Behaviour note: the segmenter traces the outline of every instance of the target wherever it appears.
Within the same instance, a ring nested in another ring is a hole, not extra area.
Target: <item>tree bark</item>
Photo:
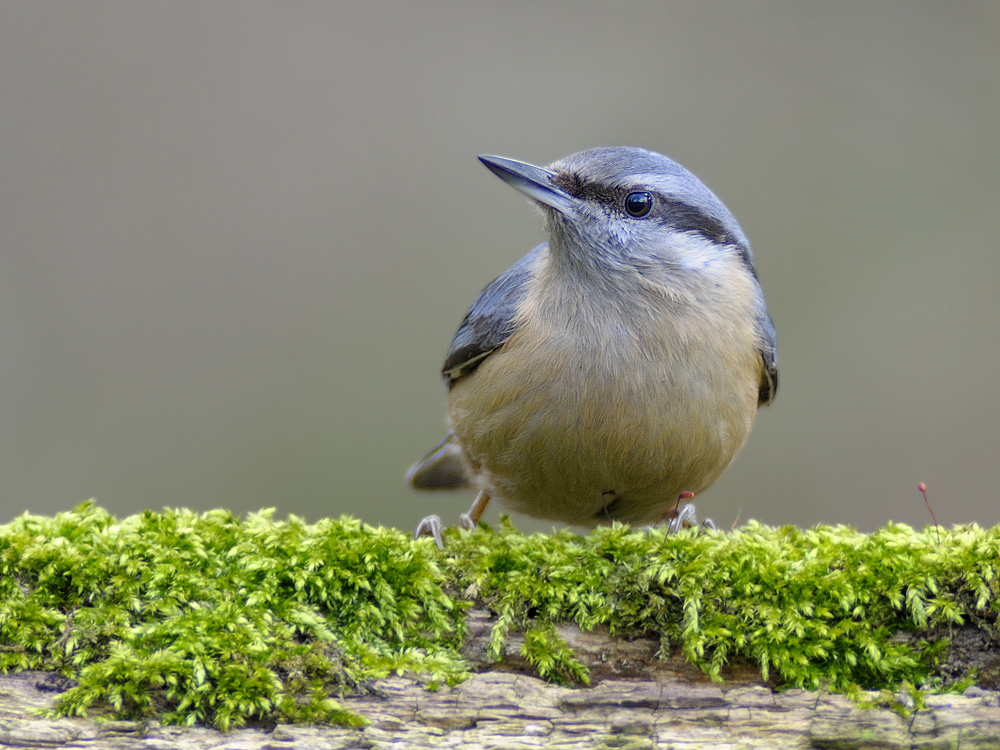
[[[445,745],[455,748],[643,748],[753,750],[962,749],[1000,749],[1000,697],[990,680],[1000,662],[995,642],[974,627],[954,631],[945,669],[979,668],[985,687],[972,686],[962,695],[926,695],[926,705],[916,711],[907,695],[898,699],[911,710],[901,713],[885,708],[862,708],[840,695],[799,690],[777,691],[762,681],[756,669],[749,665],[730,667],[722,684],[714,684],[677,654],[662,661],[655,656],[660,641],[652,638],[618,639],[599,631],[584,633],[569,625],[559,631],[592,673],[589,688],[560,687],[537,679],[519,653],[520,641],[513,635],[499,664],[485,655],[493,620],[483,611],[469,614],[465,654],[475,672],[460,685],[430,690],[419,676],[390,677],[365,686],[365,694],[342,698],[344,706],[369,718],[367,728],[286,725],[240,729],[227,734],[204,728],[179,728],[141,722],[41,718],[35,710],[52,706],[58,684],[50,673],[28,672],[0,677],[0,746],[28,748],[165,749],[272,750],[279,748],[421,748]]]

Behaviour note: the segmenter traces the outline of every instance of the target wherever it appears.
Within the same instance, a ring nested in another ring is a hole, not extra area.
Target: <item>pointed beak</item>
[[[579,201],[577,198],[551,184],[555,173],[528,163],[497,156],[479,155],[480,161],[496,175],[509,185],[530,198],[565,214],[574,214]]]

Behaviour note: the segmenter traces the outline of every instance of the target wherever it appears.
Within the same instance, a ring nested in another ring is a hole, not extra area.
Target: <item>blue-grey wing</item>
[[[761,342],[760,351],[764,366],[759,392],[759,405],[767,405],[775,398],[778,382],[776,339],[776,332],[771,318],[764,303],[762,291],[759,295],[758,311],[756,317],[756,324],[759,337]]]
[[[504,345],[516,327],[516,315],[534,267],[542,253],[546,252],[547,244],[542,244],[535,248],[481,291],[469,309],[456,334],[446,357],[442,372],[449,387],[461,378],[471,373],[492,353]]]

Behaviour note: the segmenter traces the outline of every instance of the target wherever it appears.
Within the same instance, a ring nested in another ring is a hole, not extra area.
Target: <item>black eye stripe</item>
[[[642,192],[649,192],[653,197],[652,209],[645,215],[645,219],[656,221],[683,232],[695,232],[714,242],[739,246],[741,242],[733,236],[723,222],[698,207],[649,190],[643,190],[637,187],[625,190],[620,188],[616,189],[586,180],[575,173],[557,173],[553,180],[553,184],[580,198],[599,202],[609,206],[615,206],[620,211],[626,210],[623,203],[629,195]]]
[[[698,209],[687,204],[674,202],[668,204],[660,216],[663,221],[679,231],[687,231],[696,232],[719,244],[739,244],[735,239],[719,221]]]

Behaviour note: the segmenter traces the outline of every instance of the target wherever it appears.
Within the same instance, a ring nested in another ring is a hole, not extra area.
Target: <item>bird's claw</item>
[[[443,549],[443,534],[445,527],[439,516],[435,515],[429,515],[421,520],[418,524],[414,533],[414,541],[424,536],[431,536],[439,549]],[[476,523],[472,518],[469,513],[463,513],[460,517],[458,525],[461,528],[469,531],[476,529]]]
[[[681,494],[674,508],[665,515],[663,520],[667,520],[667,533],[676,534],[686,528],[693,528],[699,525],[694,504],[688,502],[680,506],[681,501],[692,499],[695,495],[689,491]],[[706,518],[700,525],[705,529],[716,530],[716,526],[710,518]]]
[[[443,549],[443,534],[444,526],[438,515],[429,515],[421,520],[418,524],[414,533],[414,539],[418,539],[423,536],[431,536],[439,549]]]
[[[490,495],[484,491],[480,491],[468,512],[461,514],[459,521],[459,528],[471,531],[476,529],[479,520],[490,499]],[[415,539],[425,535],[431,535],[439,549],[443,549],[443,534],[444,526],[440,519],[437,515],[431,515],[424,518],[419,522],[414,535]]]

